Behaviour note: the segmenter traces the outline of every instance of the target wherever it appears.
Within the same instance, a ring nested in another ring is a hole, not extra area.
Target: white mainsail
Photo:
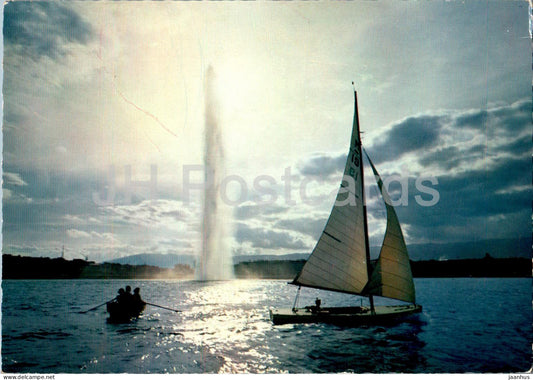
[[[379,257],[368,284],[364,293],[415,303],[415,290],[410,265],[407,249],[401,228],[390,198],[376,169],[369,156],[365,152],[374,173],[379,188],[386,206],[387,216],[387,225],[382,246]]]
[[[369,296],[376,295],[415,303],[415,292],[407,250],[399,222],[387,192],[377,171],[367,155],[386,205],[387,213],[387,226],[379,258],[373,270],[369,266],[368,235],[364,202],[364,182],[362,153],[358,118],[357,96],[355,92],[355,110],[350,148],[344,172],[344,176],[333,208],[324,230],[310,256],[300,272],[291,284]],[[356,202],[346,202],[347,196]],[[350,186],[348,180],[353,184],[355,180],[355,186]]]
[[[351,293],[360,294],[368,282],[366,225],[363,204],[363,177],[361,147],[357,110],[357,98],[355,94],[355,109],[350,149],[345,167],[343,180],[337,195],[335,204],[323,232],[305,265],[292,283],[299,285]]]

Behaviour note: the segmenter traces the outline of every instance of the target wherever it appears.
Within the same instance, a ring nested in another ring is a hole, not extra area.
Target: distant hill
[[[146,265],[155,266],[163,268],[173,268],[176,264],[188,265],[194,268],[197,257],[189,255],[167,254],[150,254],[146,253],[144,254],[140,254],[122,257],[117,259],[110,260],[104,262],[128,265]],[[294,254],[274,255],[240,255],[233,257],[234,265],[243,262],[266,261],[280,261],[305,260],[310,255],[307,253],[292,253]]]
[[[148,253],[127,256],[107,261],[106,262],[110,263],[134,265],[145,265],[154,266],[162,268],[173,268],[174,266],[179,264],[194,267],[196,259],[196,257],[189,255],[166,254]]]
[[[306,260],[310,253],[291,253],[293,254],[271,255],[241,255],[235,256],[233,260],[235,265],[236,264],[243,262],[269,261],[291,261]]]
[[[531,258],[532,252],[532,238],[518,238],[516,239],[501,239],[483,240],[468,242],[441,244],[413,244],[408,246],[409,256],[411,260],[443,260],[466,259],[472,259],[483,258],[487,252],[494,258],[508,258],[512,257]]]
[[[483,258],[487,252],[494,258],[505,258],[514,257],[531,258],[532,238],[519,238],[517,239],[502,239],[484,240],[469,242],[442,244],[414,244],[408,245],[410,260],[446,260]],[[197,258],[190,255],[166,254],[152,254],[144,253],[106,261],[112,263],[135,265],[143,265],[156,266],[162,268],[172,268],[177,264],[186,265],[194,268]],[[238,255],[233,258],[233,263],[238,264],[244,262],[269,261],[292,261],[305,260],[309,257],[309,253],[297,253],[274,255]],[[371,247],[371,255],[374,259],[378,256],[380,247]]]

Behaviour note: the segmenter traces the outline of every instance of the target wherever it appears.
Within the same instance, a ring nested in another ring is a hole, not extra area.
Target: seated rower
[[[132,298],[132,302],[134,306],[135,307],[141,309],[146,303],[147,302],[143,301],[140,295],[140,287],[139,289],[138,287],[134,289],[134,292]]]
[[[131,304],[133,300],[133,296],[131,292],[131,288],[128,284],[125,289],[125,298],[124,296],[125,301],[129,304]]]
[[[118,291],[118,296],[116,298],[116,302],[121,303],[123,303],[125,298],[125,292],[123,288],[120,288]]]

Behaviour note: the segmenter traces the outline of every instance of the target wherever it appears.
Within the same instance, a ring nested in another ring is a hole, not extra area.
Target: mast
[[[322,233],[308,259],[291,284],[296,285],[340,292],[368,296],[367,292],[363,292],[369,281],[367,241],[363,210],[362,171],[361,173],[362,154],[357,119],[355,114],[350,141],[350,145],[343,173],[343,178],[340,184],[335,203]]]
[[[354,89],[354,124],[357,123],[358,129],[358,144],[359,150],[361,154],[361,162],[360,164],[362,188],[363,219],[364,223],[364,231],[366,251],[367,270],[369,278],[371,277],[372,269],[370,258],[369,240],[368,235],[367,213],[366,200],[365,196],[364,175],[363,155],[361,135],[360,128],[358,111],[357,92],[356,93],[354,82],[352,82]],[[376,313],[375,312],[373,297],[373,295],[368,295],[372,314]]]

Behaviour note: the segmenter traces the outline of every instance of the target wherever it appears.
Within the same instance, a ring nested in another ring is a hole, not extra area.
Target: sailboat
[[[293,308],[281,309],[270,309],[270,318],[274,324],[295,323],[313,323],[317,322],[351,324],[379,323],[421,312],[422,306],[416,304],[414,284],[406,245],[398,218],[379,173],[361,144],[357,98],[357,93],[354,86],[354,116],[350,147],[342,179],[335,203],[325,227],[312,252],[301,270],[290,284],[299,286]],[[373,263],[370,258],[367,218],[364,189],[363,150],[370,164],[386,207],[387,223],[379,258]],[[301,287],[307,287],[357,295],[368,297],[369,306],[324,307],[320,306],[321,302],[317,298],[316,305],[298,308],[297,303]],[[400,305],[390,306],[382,306],[374,305],[374,295],[404,302]]]

